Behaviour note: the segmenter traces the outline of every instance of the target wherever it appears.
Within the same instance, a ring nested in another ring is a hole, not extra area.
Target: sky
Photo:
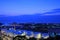
[[[15,16],[20,15],[35,14],[39,14],[37,13],[42,14],[44,14],[42,13],[48,12],[54,9],[60,8],[60,0],[0,0],[0,15]]]

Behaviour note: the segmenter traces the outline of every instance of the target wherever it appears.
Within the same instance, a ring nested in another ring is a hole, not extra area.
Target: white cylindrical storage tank
[[[42,33],[42,38],[45,39],[49,38],[49,34],[47,33]]]
[[[1,32],[1,33],[5,33],[6,31],[6,29],[2,29]]]
[[[34,35],[34,37],[38,40],[42,38],[42,37],[41,33],[37,32],[35,32]]]
[[[26,34],[25,30],[21,30],[19,31],[21,36],[25,36]]]
[[[27,39],[32,38],[30,37],[34,37],[34,35],[32,31],[26,31],[26,35]]]

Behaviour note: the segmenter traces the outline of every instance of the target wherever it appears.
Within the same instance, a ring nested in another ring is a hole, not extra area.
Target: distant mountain
[[[60,9],[58,10],[53,11],[40,14],[27,15],[14,16],[0,16],[0,22],[7,23],[18,22],[18,23],[23,22],[24,24],[24,22],[37,23],[60,23],[60,10],[59,12]],[[47,14],[55,14],[53,15],[45,15]],[[57,14],[59,15],[54,15]]]

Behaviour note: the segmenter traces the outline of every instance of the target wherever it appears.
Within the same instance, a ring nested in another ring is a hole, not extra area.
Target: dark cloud
[[[54,9],[49,12],[43,13],[45,15],[60,15],[60,8],[56,9]]]

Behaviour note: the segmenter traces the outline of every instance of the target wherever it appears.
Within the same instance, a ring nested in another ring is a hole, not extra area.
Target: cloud
[[[60,15],[60,8],[58,9],[54,9],[49,12],[43,13],[43,15]]]
[[[49,15],[60,15],[60,14],[56,14],[58,13],[54,14],[43,14],[48,16]]]

